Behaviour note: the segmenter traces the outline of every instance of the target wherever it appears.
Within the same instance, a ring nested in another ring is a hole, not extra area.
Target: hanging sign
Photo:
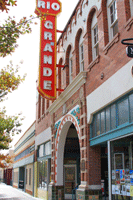
[[[35,13],[42,18],[41,19],[40,25],[41,26],[40,37],[40,52],[39,71],[38,90],[38,91],[43,97],[53,101],[56,97],[56,25],[57,25],[56,21],[56,17],[61,11],[61,5],[60,1],[56,0],[47,0],[49,1],[43,0],[36,0],[36,8]]]

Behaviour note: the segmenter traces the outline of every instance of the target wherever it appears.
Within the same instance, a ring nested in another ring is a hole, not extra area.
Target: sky
[[[1,107],[6,106],[7,114],[12,116],[21,112],[25,118],[23,122],[22,128],[22,134],[17,135],[13,138],[13,142],[11,143],[11,147],[14,148],[14,145],[25,132],[31,125],[35,121],[36,115],[36,81],[38,77],[39,59],[39,52],[40,30],[40,19],[36,19],[32,21],[39,24],[36,25],[32,25],[32,34],[23,35],[18,39],[18,43],[19,47],[16,50],[11,56],[7,56],[4,58],[0,58],[0,69],[8,65],[10,60],[12,60],[14,65],[19,65],[20,69],[19,73],[22,77],[26,73],[27,75],[25,81],[21,84],[17,90],[12,93],[8,95],[8,100],[1,103]],[[0,23],[9,16],[15,16],[17,20],[25,16],[29,18],[30,14],[36,16],[34,13],[36,5],[36,0],[17,0],[17,6],[13,7],[8,14],[4,13],[1,14]],[[57,30],[63,30],[71,15],[79,0],[59,0],[62,4],[62,13],[58,16],[57,21]],[[58,32],[57,36],[58,38],[60,34]],[[23,65],[19,63],[23,61]]]

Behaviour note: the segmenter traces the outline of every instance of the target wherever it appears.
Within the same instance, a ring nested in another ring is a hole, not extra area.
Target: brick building
[[[37,99],[36,110],[36,171],[42,173],[37,164],[44,160],[46,174],[40,175],[38,181],[36,177],[36,195],[37,196],[41,186],[42,196],[48,192],[48,199],[72,199],[72,194],[77,186],[76,195],[76,199],[101,199],[101,180],[104,180],[106,193],[109,200],[122,199],[132,199],[132,195],[133,151],[133,59],[126,57],[126,48],[121,44],[121,40],[127,38],[132,38],[133,34],[133,0],[80,0],[76,6],[65,27],[57,43],[57,64],[63,65],[63,68],[57,68],[57,88],[64,89],[64,92],[57,92],[57,99],[54,101],[47,100],[38,95]],[[48,165],[51,165],[51,172],[49,169]],[[48,153],[45,147],[48,145]]]

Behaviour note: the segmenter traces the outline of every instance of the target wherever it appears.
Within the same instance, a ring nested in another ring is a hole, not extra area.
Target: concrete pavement
[[[11,186],[5,185],[7,184],[0,183],[0,200],[41,200],[43,199],[36,198],[18,189],[14,188]]]

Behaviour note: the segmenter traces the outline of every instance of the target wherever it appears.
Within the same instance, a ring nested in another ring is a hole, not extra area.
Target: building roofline
[[[57,42],[58,45],[59,43],[59,41],[62,37],[64,32],[66,31],[67,27],[70,23],[73,16],[75,15],[77,7],[79,6],[80,2],[80,0],[79,1],[76,6],[71,15],[64,29],[63,28],[63,32],[60,36]]]
[[[28,131],[33,125],[36,121],[36,119],[31,125],[24,133],[15,144],[14,146],[16,146],[18,143],[22,138]]]

